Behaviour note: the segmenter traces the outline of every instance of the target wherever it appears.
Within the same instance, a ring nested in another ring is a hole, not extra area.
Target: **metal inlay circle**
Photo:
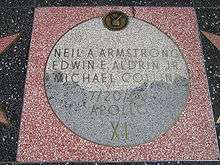
[[[113,11],[109,13],[103,18],[103,23],[107,29],[108,28],[110,30],[114,31],[118,31],[124,29],[128,24],[128,16],[124,13],[120,11]]]
[[[72,28],[63,35],[57,42],[52,49],[49,56],[45,70],[45,89],[49,104],[56,115],[63,124],[73,132],[81,137],[94,143],[110,146],[115,146],[119,147],[143,144],[154,139],[172,127],[184,109],[187,100],[189,83],[188,69],[182,54],[176,44],[165,34],[154,26],[144,21],[129,16],[129,24],[124,30],[118,31],[112,31],[107,29],[103,24],[103,19],[99,17],[83,22]]]

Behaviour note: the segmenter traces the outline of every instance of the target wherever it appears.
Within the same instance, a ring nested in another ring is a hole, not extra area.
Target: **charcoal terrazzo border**
[[[15,42],[6,50],[0,55],[0,106],[7,110],[5,113],[10,122],[10,126],[7,126],[0,124],[0,161],[15,161],[16,157],[18,137],[20,124],[20,119],[22,107],[24,87],[25,82],[26,68],[28,59],[29,47],[31,37],[32,25],[34,9],[9,8],[5,8],[0,10],[0,37],[2,37],[18,33],[20,33],[20,35],[16,42]]]
[[[0,8],[15,8],[19,7],[20,8],[35,7],[36,5],[36,0],[1,0],[0,3]]]
[[[210,96],[211,97],[214,119],[216,127],[216,131],[218,139],[218,143],[220,147],[220,124],[216,122],[220,116],[220,99],[219,101],[220,95],[220,50],[209,40],[206,37],[201,31],[205,31],[211,33],[215,35],[220,35],[220,8],[197,8],[196,11],[197,13],[198,23],[200,31],[200,37],[203,49],[204,61],[207,76],[208,80]]]
[[[195,7],[220,7],[220,1],[218,0],[193,0],[194,2]]]

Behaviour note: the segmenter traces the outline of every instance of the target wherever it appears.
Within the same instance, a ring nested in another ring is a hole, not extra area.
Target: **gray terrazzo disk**
[[[133,18],[129,18],[129,23],[127,27],[120,31],[111,31],[104,27],[101,18],[94,18],[78,25],[70,30],[61,37],[52,50],[45,69],[45,88],[50,105],[55,113],[65,126],[78,135],[95,143],[112,146],[128,146],[142,144],[155,138],[166,131],[173,126],[183,110],[187,100],[189,82],[188,78],[187,67],[181,53],[175,43],[166,35],[149,23]]]

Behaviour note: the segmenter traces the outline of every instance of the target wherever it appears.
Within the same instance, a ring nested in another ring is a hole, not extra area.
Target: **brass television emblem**
[[[104,26],[110,30],[114,31],[118,31],[123,29],[127,26],[128,22],[128,16],[124,13],[120,11],[113,11],[109,13],[103,18],[103,22]]]

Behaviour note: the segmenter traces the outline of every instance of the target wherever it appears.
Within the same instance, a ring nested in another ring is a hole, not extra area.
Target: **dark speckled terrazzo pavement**
[[[165,7],[173,7],[194,8],[197,15],[197,19],[200,32],[199,35],[203,51],[204,61],[209,88],[209,94],[212,106],[217,137],[220,146],[220,65],[220,48],[211,42],[201,31],[212,33],[214,35],[220,36],[220,0],[214,0],[207,1],[203,0],[165,0],[167,1],[159,0],[106,0],[95,1],[91,0],[80,1],[74,0],[0,0],[0,40],[4,37],[19,33],[18,38],[10,44],[7,47],[0,55],[0,118],[3,122],[3,119],[7,120],[10,124],[0,123],[0,164],[20,164],[16,161],[16,157],[18,149],[19,133],[21,118],[23,103],[24,91],[27,68],[30,44],[34,18],[34,9],[42,7],[56,7],[91,6],[142,6],[162,8]],[[191,161],[175,161],[157,162],[156,160],[153,162],[144,162],[146,161],[137,162],[117,163],[120,164],[136,164],[169,165],[180,164],[184,165],[193,164],[205,164],[209,165],[220,164],[218,161]],[[80,162],[68,161],[59,161],[59,164],[75,164]],[[109,164],[111,163],[97,162],[99,164]],[[39,163],[25,163],[28,164],[41,164]],[[96,163],[83,163],[86,164],[96,164]],[[53,164],[58,164],[58,162],[53,162]]]

